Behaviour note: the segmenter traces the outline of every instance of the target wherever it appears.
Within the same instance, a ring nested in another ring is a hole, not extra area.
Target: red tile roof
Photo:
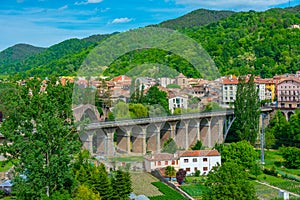
[[[220,156],[219,152],[216,150],[189,150],[187,151],[183,151],[179,153],[179,157],[196,157],[213,156]]]
[[[130,81],[130,83],[132,79],[129,77],[124,75],[120,75],[118,76],[113,78],[112,81],[117,82],[126,81]]]
[[[222,84],[228,84],[226,85],[231,84],[238,84],[238,79],[236,78],[230,78],[232,79],[228,78],[223,78],[222,80]]]

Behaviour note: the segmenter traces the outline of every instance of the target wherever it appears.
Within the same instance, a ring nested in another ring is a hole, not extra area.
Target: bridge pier
[[[95,131],[94,130],[91,130],[87,131],[83,133],[80,135],[80,139],[82,142],[82,146],[83,148],[88,150],[89,152],[93,153],[93,136]]]
[[[110,156],[114,155],[115,154],[115,150],[113,142],[113,137],[116,130],[116,128],[106,128],[102,130],[106,133],[107,138],[106,136],[105,145],[105,152],[104,150],[105,155]]]
[[[131,152],[131,136],[132,126],[126,126],[128,127],[123,127],[117,131],[117,148],[118,150],[128,154],[132,153]]]
[[[132,152],[134,153],[138,153],[144,155],[146,152],[146,141],[147,129],[147,125],[141,125],[138,127],[133,127],[132,132],[132,140],[133,138],[132,147]]]
[[[96,144],[93,142],[95,144],[96,148],[96,153],[99,154],[105,154],[106,143],[106,139],[107,137],[105,132],[101,129],[97,130],[96,131]]]
[[[199,128],[200,124],[200,120],[198,119],[191,119],[189,122],[188,139],[188,146],[191,146],[196,144],[197,140],[200,140],[200,132]]]
[[[212,146],[216,143],[222,143],[223,141],[223,118],[219,117],[215,117],[211,119],[211,146]]]
[[[173,138],[174,140],[176,133],[176,126],[178,121],[171,121],[173,122],[168,122],[168,123],[170,126],[171,131],[170,132],[170,138]]]

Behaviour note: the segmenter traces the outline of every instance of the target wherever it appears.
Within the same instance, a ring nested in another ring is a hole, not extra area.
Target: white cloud
[[[88,1],[76,2],[75,1],[75,5],[89,4],[101,3],[103,0],[86,0]]]
[[[63,6],[57,9],[60,11],[66,10],[68,7],[68,5],[64,5],[66,6]]]
[[[177,4],[191,6],[196,6],[204,8],[217,9],[223,9],[223,10],[227,9],[244,10],[248,10],[252,9],[257,10],[264,10],[273,6],[280,5],[278,4],[288,3],[288,0],[250,0],[252,1],[246,0],[171,0],[173,1]]]
[[[115,18],[112,22],[112,24],[122,23],[126,23],[131,21],[134,19],[130,18],[124,17],[126,18]]]
[[[103,1],[104,0],[89,0],[86,2],[91,3],[99,3]]]

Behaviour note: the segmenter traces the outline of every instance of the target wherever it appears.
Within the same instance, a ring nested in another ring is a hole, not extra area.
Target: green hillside
[[[300,69],[300,29],[294,29],[288,28],[294,24],[300,24],[300,19],[299,6],[286,9],[273,9],[263,12],[255,12],[253,11],[236,13],[226,18],[205,26],[195,26],[191,28],[183,28],[178,30],[200,43],[213,59],[222,75],[230,74],[234,74],[238,75],[243,74],[254,73],[263,77],[271,77],[276,74],[293,73]],[[149,63],[158,63],[167,65],[183,73],[189,77],[202,77],[192,67],[188,62],[171,53],[160,50],[148,49],[131,52],[123,56],[113,63],[106,71],[106,75],[111,74],[121,74],[144,62]]]
[[[252,11],[235,13],[228,11],[211,11],[200,9],[174,20],[170,20],[157,25],[160,27],[174,28],[199,42],[214,60],[222,75],[229,74],[244,74],[252,72],[263,77],[270,77],[276,74],[293,73],[300,68],[300,29],[295,28],[291,30],[290,26],[296,24],[300,24],[300,6],[283,9],[272,9],[262,12],[258,12]],[[83,39],[70,39],[56,45],[54,45],[38,54],[25,59],[20,62],[12,64],[10,63],[0,64],[0,74],[11,74],[18,72],[24,76],[30,76],[34,75],[43,76],[48,76],[52,74],[59,75],[75,75],[82,62],[86,56],[97,44],[111,35],[96,35]],[[190,63],[173,53],[157,49],[144,49],[130,52],[122,56],[113,62],[109,68],[105,71],[105,75],[113,76],[125,73],[137,66],[153,63],[153,66],[161,64],[166,65],[183,73],[189,77],[201,77],[200,73],[195,71]],[[202,25],[213,21],[215,21],[204,26]]]
[[[230,16],[236,12],[228,11],[219,11],[202,9],[198,9],[191,12],[178,18],[165,21],[157,25],[154,26],[156,26],[164,28],[176,29],[190,28],[196,26],[201,26],[209,24],[215,22],[219,21],[221,19],[226,18]]]
[[[43,51],[46,48],[37,47],[27,44],[19,44],[15,45],[6,49],[5,50],[0,52],[0,64],[11,64],[27,58],[33,55],[35,55]]]
[[[23,76],[30,76],[37,75],[41,76],[56,75],[71,75],[76,71],[91,48],[95,47],[100,41],[110,36],[108,35],[95,35],[90,37],[82,39],[72,39],[66,40],[58,44],[54,45],[50,47],[38,54],[24,59],[19,62],[15,63],[5,63],[0,66],[0,74],[12,74],[19,73]]]
[[[204,27],[195,27],[188,29],[180,30],[203,45],[215,62],[222,74],[243,74],[252,72],[263,77],[270,77],[276,74],[293,73],[300,68],[300,29],[294,28],[295,29],[288,28],[294,24],[300,24],[300,14],[297,10],[299,6],[292,9],[273,9],[263,12],[256,12],[252,11],[244,13],[237,13],[227,18],[215,23],[210,24]]]

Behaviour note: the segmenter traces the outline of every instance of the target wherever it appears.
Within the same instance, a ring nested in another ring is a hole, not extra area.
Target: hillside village
[[[115,103],[119,100],[129,103],[132,92],[132,88],[138,87],[146,93],[151,86],[158,85],[159,89],[167,93],[169,108],[172,114],[176,108],[185,109],[185,110],[189,109],[204,110],[206,106],[212,102],[217,103],[220,107],[230,108],[235,100],[237,91],[238,77],[234,75],[224,76],[212,81],[203,79],[188,78],[181,73],[174,78],[163,77],[155,79],[148,77],[139,77],[133,80],[133,79],[125,75],[121,75],[113,78],[111,80],[105,81],[105,91],[110,91],[110,99]],[[300,71],[297,71],[296,74],[291,74],[277,75],[272,78],[263,79],[256,75],[254,81],[258,91],[258,98],[262,106],[270,106],[283,109],[294,109],[300,107],[300,101],[299,97],[300,91]],[[78,80],[74,80],[74,77],[62,77],[62,83],[67,80],[74,81],[82,88],[91,87],[95,89],[102,89],[103,82],[99,80],[99,77],[91,77],[91,81],[84,78],[77,77]],[[250,75],[246,76],[246,81],[249,79]],[[197,101],[191,101],[196,98],[199,100]]]
[[[171,41],[177,46],[186,47],[185,57],[169,49],[150,47],[157,38],[149,39],[149,45],[119,54],[112,63],[101,65],[102,57],[97,48],[102,45],[122,50],[123,42],[117,40],[124,32],[94,35],[81,39],[73,38],[45,48],[24,44],[17,44],[0,52],[0,198],[15,199],[115,200],[119,199],[142,200],[170,200],[251,199],[255,200],[300,199],[300,78],[299,57],[300,5],[286,8],[273,2],[264,2],[275,5],[266,10],[233,11],[197,9],[179,18],[144,27],[157,29],[166,28],[192,40],[205,51],[215,67],[215,76],[206,75],[193,66],[192,58],[196,57],[191,47],[166,37],[162,43],[167,44]],[[142,16],[129,18],[129,14],[114,10],[114,1],[90,0],[78,1],[73,5],[62,0],[51,4],[41,10],[48,24],[43,29],[53,24],[59,24],[54,30],[58,31],[67,27],[68,32],[83,22],[87,25],[80,32],[89,26],[95,28],[99,20],[109,26],[137,24]],[[24,30],[27,24],[25,14],[32,17],[34,24],[42,24],[44,17],[38,18],[40,12],[37,5],[22,6],[32,1],[17,1],[18,5],[8,6],[9,10],[1,10],[6,22],[10,16],[17,17],[23,11],[21,23]],[[162,1],[168,6],[174,3],[176,7],[149,8],[145,5],[146,11],[164,10],[166,15],[183,8],[184,1]],[[71,14],[74,8],[81,16],[73,14],[57,21],[54,15]],[[102,21],[102,15],[117,13],[121,16],[108,15],[111,21]],[[133,34],[131,46],[141,37]],[[136,32],[129,27],[125,34]],[[21,11],[10,9],[20,5]],[[104,52],[111,54],[111,49],[107,48]],[[78,76],[87,65],[87,71]],[[21,31],[23,36],[30,35],[25,31]],[[110,2],[109,8],[101,7]],[[39,0],[39,4],[50,3]],[[205,62],[197,62],[206,67]],[[136,9],[132,14],[139,14]],[[94,66],[97,73],[92,72]],[[134,8],[142,9],[133,4]]]

